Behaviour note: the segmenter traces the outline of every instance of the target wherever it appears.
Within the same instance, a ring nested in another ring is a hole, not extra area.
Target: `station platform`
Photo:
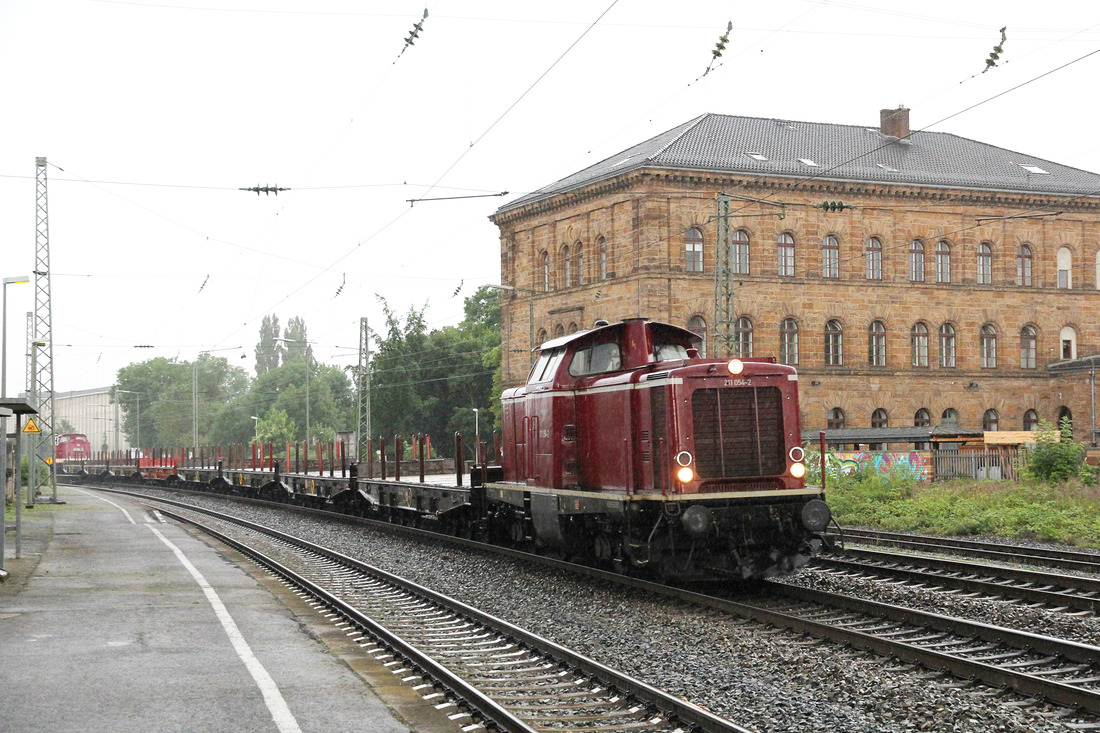
[[[14,559],[14,534],[9,525],[4,566],[10,576],[0,586],[0,729],[7,732],[248,731],[362,731],[366,733],[453,732],[460,727],[423,701],[420,694],[400,682],[333,625],[276,580],[228,548],[148,511],[139,501],[85,488],[58,486],[60,505],[44,504],[22,512],[22,558]]]

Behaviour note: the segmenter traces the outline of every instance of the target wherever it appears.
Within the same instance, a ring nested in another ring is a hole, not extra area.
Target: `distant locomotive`
[[[545,342],[525,385],[503,393],[503,480],[486,486],[496,523],[507,522],[517,540],[532,529],[537,544],[613,566],[652,569],[659,577],[683,579],[726,577],[756,578],[789,572],[809,562],[831,517],[821,487],[805,486],[796,371],[771,359],[700,359],[693,344],[699,337],[679,327],[637,318]]]
[[[57,435],[56,458],[59,462],[88,460],[92,457],[91,446],[85,434],[71,433]]]

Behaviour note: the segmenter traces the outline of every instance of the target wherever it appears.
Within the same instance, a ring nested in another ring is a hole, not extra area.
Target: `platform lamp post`
[[[0,347],[0,386],[0,398],[6,397],[6,292],[8,284],[21,284],[30,282],[30,275],[3,277],[3,294],[2,325],[0,328],[2,331],[2,347]]]
[[[533,355],[535,347],[534,310],[535,298],[537,291],[530,289],[507,285],[486,284],[486,287],[499,290],[529,294],[529,355]]]

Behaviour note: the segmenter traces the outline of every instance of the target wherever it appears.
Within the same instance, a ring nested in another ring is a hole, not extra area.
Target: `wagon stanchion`
[[[386,480],[386,448],[384,436],[380,436],[379,440],[380,448],[380,464],[381,480]]]
[[[329,476],[334,477],[335,458],[334,449],[334,441],[328,441],[329,453]]]
[[[401,481],[401,462],[403,458],[404,448],[403,440],[399,436],[395,435],[394,438],[395,457],[394,466],[394,481]]]
[[[425,483],[425,443],[423,434],[418,436],[417,447],[419,462],[419,475],[420,483]]]
[[[458,488],[463,486],[464,463],[463,454],[464,448],[461,434],[455,431],[455,459],[456,481]]]
[[[373,479],[374,461],[374,456],[373,439],[368,437],[367,444],[367,479]]]

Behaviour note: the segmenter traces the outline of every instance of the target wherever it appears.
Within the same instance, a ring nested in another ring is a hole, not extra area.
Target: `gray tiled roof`
[[[705,114],[531,193],[503,205],[499,213],[586,185],[642,168],[707,171],[818,178],[828,180],[925,185],[971,189],[1094,196],[1100,194],[1100,175],[943,132],[915,132],[905,141],[883,135],[877,127],[793,121],[714,114]],[[1048,173],[1028,172],[1021,164],[1038,167]],[[767,159],[762,161],[749,156],[750,151]],[[799,159],[809,159],[818,166],[810,166]]]

